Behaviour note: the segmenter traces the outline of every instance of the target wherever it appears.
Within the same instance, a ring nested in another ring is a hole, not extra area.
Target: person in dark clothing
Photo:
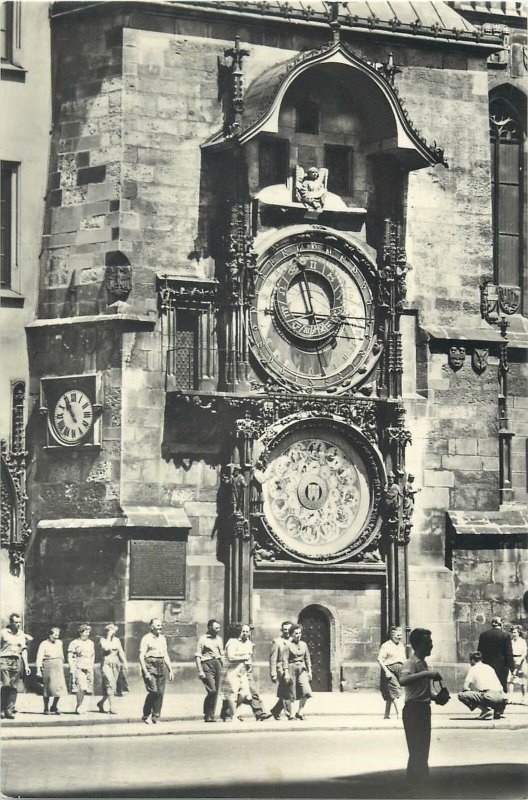
[[[503,688],[504,692],[507,692],[507,683],[509,672],[515,668],[512,650],[511,636],[502,629],[502,619],[498,616],[493,616],[491,623],[491,628],[480,635],[477,649],[482,653],[482,663],[493,667]],[[501,714],[496,711],[494,715],[495,718],[500,718]]]

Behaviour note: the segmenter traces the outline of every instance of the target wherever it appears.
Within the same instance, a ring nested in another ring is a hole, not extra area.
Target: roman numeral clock
[[[346,239],[320,233],[309,235],[292,235],[280,240],[265,252],[255,282],[255,298],[250,314],[253,351],[257,360],[275,381],[294,392],[333,394],[345,392],[358,384],[374,367],[379,355],[374,334],[375,328],[373,294],[368,271],[364,266],[372,267],[362,252]]]
[[[101,421],[100,416],[101,408],[100,397],[101,393],[100,376],[93,374],[46,378],[41,379],[41,413],[47,417],[47,448],[69,448],[101,445]]]

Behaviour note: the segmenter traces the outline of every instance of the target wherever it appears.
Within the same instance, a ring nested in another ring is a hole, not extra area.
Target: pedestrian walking
[[[246,662],[251,658],[252,650],[252,644],[249,638],[250,632],[249,626],[238,623],[233,623],[228,630],[229,637],[225,646],[225,663],[221,686],[224,703],[220,717],[227,722],[231,721],[235,718],[236,704],[239,697],[243,700],[251,700],[251,695],[246,667]]]
[[[521,686],[522,702],[526,703],[527,673],[527,643],[523,636],[523,631],[521,627],[517,625],[513,627],[511,634],[512,652],[515,668],[510,673],[508,679],[508,692],[512,697],[516,686]]]
[[[245,698],[239,694],[237,698],[237,708],[244,703],[250,706],[256,720],[261,722],[271,718],[272,714],[266,711],[262,702],[253,672],[253,662],[254,644],[251,640],[251,626],[245,624],[242,628],[241,635],[245,635],[246,628],[249,632],[250,655],[245,663],[247,677],[250,696]],[[241,719],[240,715],[238,718]]]
[[[424,783],[428,781],[429,771],[428,763],[431,735],[431,681],[442,679],[439,672],[430,670],[425,660],[432,652],[433,646],[430,629],[416,628],[410,634],[410,643],[413,650],[411,657],[404,662],[399,683],[405,687],[405,703],[402,714],[403,722],[409,755],[407,767],[407,779],[419,797]]]
[[[127,666],[126,657],[120,640],[116,635],[118,628],[114,623],[110,623],[105,626],[105,636],[101,637],[99,641],[102,655],[101,660],[102,698],[97,704],[98,710],[102,713],[106,713],[105,705],[108,701],[108,714],[117,714],[114,704],[113,698],[124,690],[124,684],[128,687],[124,671]]]
[[[285,643],[283,651],[283,663],[284,679],[289,688],[289,697],[283,701],[288,720],[304,720],[304,708],[307,701],[312,695],[310,683],[312,676],[310,653],[306,642],[301,639],[303,628],[298,624],[292,626],[290,638]],[[300,701],[297,712],[294,717],[292,704],[295,700]]]
[[[147,724],[157,723],[160,717],[164,696],[167,674],[171,683],[173,679],[172,665],[169,658],[166,637],[161,633],[162,623],[159,618],[153,618],[150,622],[150,631],[143,636],[140,643],[139,656],[139,661],[147,693],[143,708],[142,720]]]
[[[491,628],[481,633],[479,639],[477,650],[482,653],[482,662],[492,667],[495,671],[501,683],[504,692],[508,691],[508,678],[510,671],[513,672],[515,668],[515,663],[513,658],[511,637],[502,628],[502,618],[498,616],[494,616],[491,621]]]
[[[52,697],[51,713],[57,715],[61,713],[58,708],[59,698],[67,694],[67,688],[64,673],[64,657],[63,644],[60,638],[60,628],[53,626],[48,630],[48,638],[40,643],[35,662],[37,676],[42,677],[44,714],[50,714],[49,701]]]
[[[89,638],[91,631],[91,626],[85,623],[79,626],[78,631],[78,638],[72,640],[68,648],[68,660],[70,671],[71,692],[76,694],[76,706],[75,713],[79,715],[84,713],[83,703],[85,695],[93,695],[94,679],[95,650],[93,641]]]
[[[402,628],[397,626],[391,626],[389,629],[389,639],[381,645],[377,659],[381,669],[380,680],[380,691],[385,702],[385,710],[384,719],[390,719],[391,706],[394,705],[396,717],[398,717],[398,708],[397,701],[401,694],[401,686],[399,682],[402,668],[406,658],[405,646],[402,642],[403,634]]]
[[[27,636],[22,629],[22,620],[20,614],[12,613],[9,618],[9,624],[1,630],[0,637],[1,714],[1,718],[13,720],[16,712],[16,703],[18,692],[25,690],[23,678],[29,676],[30,672],[27,655]]]
[[[490,666],[482,663],[482,655],[478,650],[470,654],[470,667],[466,675],[462,692],[458,694],[458,700],[472,711],[479,707],[481,712],[478,718],[483,720],[492,719],[495,713],[502,714],[506,704],[506,696],[495,670]]]
[[[270,675],[271,681],[277,685],[277,701],[271,710],[271,714],[278,721],[284,707],[284,700],[288,700],[290,693],[289,685],[285,682],[283,664],[283,652],[286,641],[289,640],[293,623],[289,621],[284,621],[281,625],[281,635],[273,640],[269,659]]]
[[[215,722],[215,715],[221,681],[224,652],[223,643],[220,635],[220,623],[215,619],[210,619],[207,624],[207,631],[198,639],[195,660],[199,677],[202,681],[206,690],[203,707],[204,722],[209,723]]]

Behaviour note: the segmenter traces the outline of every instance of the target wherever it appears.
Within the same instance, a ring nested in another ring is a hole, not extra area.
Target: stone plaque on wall
[[[186,550],[186,542],[154,539],[132,539],[130,543],[130,586],[129,595],[130,599],[185,599]]]

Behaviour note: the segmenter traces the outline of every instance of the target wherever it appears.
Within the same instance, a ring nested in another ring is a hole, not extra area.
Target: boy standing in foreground
[[[431,696],[430,683],[434,680],[441,680],[441,674],[436,671],[430,671],[424,659],[431,654],[433,645],[431,637],[431,631],[423,628],[416,628],[411,633],[409,638],[413,653],[403,666],[400,680],[400,684],[405,687],[405,703],[402,716],[409,754],[407,769],[407,781],[420,785],[428,780],[429,772],[428,762],[431,734]]]

